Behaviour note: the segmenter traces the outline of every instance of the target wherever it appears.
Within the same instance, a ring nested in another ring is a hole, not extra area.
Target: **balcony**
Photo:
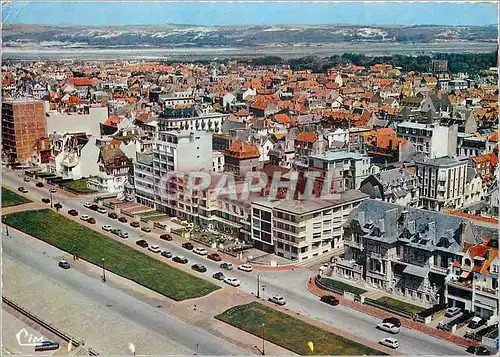
[[[440,274],[447,275],[448,269],[447,267],[430,266],[430,271]]]
[[[344,241],[344,244],[350,246],[350,247],[362,250],[364,249],[363,246],[364,245],[360,242],[357,242],[353,240],[348,240]]]
[[[480,294],[487,295],[495,297],[499,296],[498,295],[498,289],[492,289],[490,288],[477,285],[475,285],[474,288],[475,292]]]

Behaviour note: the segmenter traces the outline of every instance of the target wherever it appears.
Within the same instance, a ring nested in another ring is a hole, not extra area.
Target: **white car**
[[[149,250],[155,253],[160,253],[161,251],[160,247],[156,245],[151,245],[148,247],[148,251]]]
[[[58,190],[54,187],[50,189],[51,194],[52,193],[56,193],[57,191]]]
[[[388,338],[384,338],[379,341],[379,344],[395,349],[399,347],[399,343],[395,338],[391,337],[386,337]]]
[[[87,215],[81,215],[80,218],[82,221],[87,221],[90,217]]]
[[[280,295],[276,295],[276,296],[271,297],[268,299],[269,301],[274,303],[280,306],[282,306],[286,304],[286,300],[281,296]]]
[[[84,207],[86,208],[90,208],[88,207],[92,206],[92,203],[88,202],[86,202],[85,204],[84,202]]]
[[[197,247],[193,249],[193,252],[197,254],[202,255],[204,256],[208,254],[208,251],[205,249],[201,247]]]
[[[240,283],[239,279],[230,277],[226,277],[223,281],[228,284],[234,287],[236,287],[240,286],[241,283]]]
[[[100,214],[105,214],[107,212],[105,208],[103,207],[99,207],[97,210],[97,212],[102,213]]]
[[[391,323],[387,322],[382,322],[377,325],[377,328],[384,331],[394,334],[396,334],[400,331],[399,327],[398,327]]]
[[[112,228],[112,226],[110,225],[103,225],[102,228],[104,231],[110,231]]]
[[[238,266],[238,269],[245,272],[251,272],[253,269],[251,265],[247,264],[243,264],[243,265]]]

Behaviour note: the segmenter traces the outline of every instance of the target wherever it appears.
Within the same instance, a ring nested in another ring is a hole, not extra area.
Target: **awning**
[[[462,278],[467,278],[469,276],[470,272],[468,271],[463,271],[461,275],[459,276]]]
[[[427,277],[429,272],[429,268],[421,267],[413,265],[408,265],[403,271],[404,273],[416,276],[423,278]]]

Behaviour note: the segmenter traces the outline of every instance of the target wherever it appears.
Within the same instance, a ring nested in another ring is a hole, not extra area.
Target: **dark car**
[[[195,264],[191,266],[192,269],[199,272],[203,272],[202,273],[207,271],[207,268],[203,265],[199,264]]]
[[[466,350],[466,352],[476,355],[491,355],[491,351],[490,351],[486,348],[483,346],[469,346]]]
[[[48,198],[43,198],[40,200],[44,203],[48,203],[46,204],[50,203],[50,199]]]
[[[131,226],[135,228],[139,228],[140,226],[139,222],[133,221],[130,223],[130,227]]]
[[[41,351],[45,351],[56,350],[60,348],[59,343],[51,341],[44,341],[40,344],[35,346],[35,350],[36,352]]]
[[[137,240],[136,243],[138,245],[144,248],[147,248],[148,246],[148,245],[147,241],[146,241],[142,239],[141,240]]]
[[[390,317],[383,319],[382,323],[390,323],[396,326],[397,327],[401,327],[401,322],[398,318],[394,317]]]
[[[23,192],[21,193],[26,193],[29,191],[23,187],[18,187],[18,191]]]
[[[45,186],[44,185],[42,182],[37,182],[36,184],[36,188],[37,187],[41,188]]]
[[[127,223],[127,221],[126,217],[122,216],[121,215],[118,219],[118,221],[123,223]]]
[[[108,215],[109,218],[116,219],[118,218],[118,215],[114,212],[109,212]]]
[[[194,245],[192,243],[188,242],[185,243],[184,244],[183,242],[182,247],[188,250],[192,250],[194,249]]]
[[[69,215],[74,216],[78,216],[78,211],[77,211],[74,209],[70,209],[68,212]]]
[[[173,237],[169,234],[162,234],[161,236],[160,234],[160,239],[162,239],[168,241],[172,241],[173,239]]]
[[[67,261],[63,260],[62,260],[58,262],[59,267],[60,267],[64,269],[70,269],[70,265]]]
[[[218,280],[224,280],[225,278],[224,274],[222,272],[218,272],[214,274],[213,275],[212,277]]]
[[[323,295],[325,296],[321,296],[320,301],[324,302],[333,306],[335,306],[339,304],[339,300],[335,297],[330,295]]]
[[[152,232],[151,231],[151,228],[144,226],[141,228],[141,231],[148,233]]]
[[[175,262],[179,263],[184,264],[188,263],[188,259],[184,257],[179,256],[175,256],[172,260]]]
[[[215,253],[214,253],[207,255],[207,258],[212,260],[215,261],[221,261],[222,259],[219,254]]]
[[[166,258],[170,258],[172,257],[172,253],[168,251],[163,250],[161,253],[161,257],[162,256]]]
[[[476,329],[486,324],[487,321],[479,317],[475,317],[469,322],[470,323],[466,326],[471,329]]]
[[[90,224],[95,224],[96,222],[96,220],[92,217],[90,217],[86,222]]]
[[[62,206],[58,201],[55,205],[54,203],[54,208],[58,209],[62,209]]]
[[[97,211],[99,208],[99,206],[95,204],[93,204],[88,208],[93,211]]]

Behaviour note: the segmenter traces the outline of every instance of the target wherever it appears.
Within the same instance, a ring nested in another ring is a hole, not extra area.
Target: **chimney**
[[[365,224],[365,212],[363,210],[359,210],[358,213],[358,219],[359,223],[361,226],[362,228]]]
[[[434,240],[436,236],[435,228],[435,223],[434,221],[430,221],[428,225],[428,235],[430,240],[434,241]]]
[[[416,229],[415,225],[415,221],[409,221],[408,224],[408,228],[410,232],[410,233],[414,234]]]
[[[398,225],[397,224],[398,214],[398,210],[396,207],[385,212],[385,227],[386,233],[390,236],[397,236],[398,234],[397,229]]]
[[[408,215],[408,211],[406,209],[402,209],[404,210],[401,213],[401,219],[403,226],[403,227],[407,227],[408,221],[407,223]]]
[[[381,219],[379,219],[379,223],[378,227],[381,232],[384,233],[386,231],[385,226],[385,219],[383,218]]]

